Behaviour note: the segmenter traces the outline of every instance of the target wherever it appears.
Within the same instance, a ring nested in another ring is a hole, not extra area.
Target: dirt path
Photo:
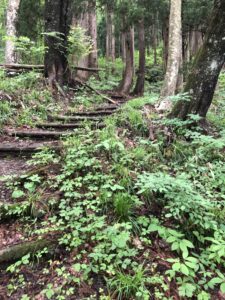
[[[27,159],[23,158],[0,158],[0,180],[1,178],[2,177],[12,175],[20,175],[27,172],[26,171],[31,167],[27,164]]]

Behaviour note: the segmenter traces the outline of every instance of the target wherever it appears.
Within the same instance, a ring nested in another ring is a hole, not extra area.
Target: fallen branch
[[[0,67],[7,69],[14,70],[16,69],[19,70],[23,69],[32,70],[36,69],[40,70],[44,70],[44,65],[38,65],[20,64],[0,64]],[[99,68],[93,68],[73,66],[72,69],[84,71],[91,72],[97,72],[102,71],[105,69]]]
[[[44,69],[44,65],[36,65],[20,64],[0,64],[0,67],[4,67],[3,68],[14,70],[12,69],[25,69],[29,70],[38,69],[42,69],[42,70]]]
[[[56,240],[52,240],[47,238],[40,238],[42,239],[37,238],[36,240],[23,242],[18,244],[9,246],[4,249],[0,250],[0,263],[11,262],[9,261],[14,261],[21,258],[27,254],[30,253],[32,254],[46,247],[50,249],[56,246],[57,242]]]
[[[84,71],[91,72],[97,72],[102,71],[105,69],[93,68],[79,67],[74,66],[73,68],[72,66],[72,69]]]
[[[110,102],[110,103],[117,104],[117,102],[106,96],[101,93],[86,83],[84,83],[81,81],[79,80],[75,80],[84,87],[85,87],[91,90],[96,93],[96,94],[100,96],[104,99]]]

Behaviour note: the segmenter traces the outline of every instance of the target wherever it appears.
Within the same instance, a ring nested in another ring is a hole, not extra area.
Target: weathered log
[[[80,67],[75,66],[73,67],[72,68],[72,69],[84,71],[91,72],[95,72],[104,71],[104,69],[100,68],[94,68]]]
[[[0,145],[0,155],[6,155],[11,154],[20,155],[31,154],[42,150],[42,148],[47,147],[51,148],[52,150],[56,150],[56,151],[61,149],[61,146],[59,145],[53,145],[43,144],[42,146],[33,144],[34,145],[28,145],[24,146],[12,144],[6,144],[4,145]]]
[[[35,125],[39,128],[45,128],[50,129],[48,128],[59,129],[73,129],[82,128],[84,127],[83,124],[79,124],[73,123],[74,124],[68,123],[63,124],[59,123],[42,123]],[[92,125],[91,123],[91,127],[96,128],[103,128],[101,127],[106,126],[102,123],[98,123],[100,124],[93,123]]]
[[[79,81],[77,80],[78,83],[84,87],[85,87],[96,93],[96,94],[100,96],[104,99],[111,103],[116,104],[118,103],[115,101],[103,94],[98,91],[91,86],[86,83],[83,83],[83,82],[79,80]]]
[[[43,70],[44,69],[44,65],[36,65],[20,64],[0,64],[0,67],[7,69],[26,69],[28,70],[39,69]]]
[[[31,241],[27,241],[19,243],[20,244],[11,245],[1,250],[0,251],[0,264],[12,261],[14,261],[21,258],[29,253],[33,254],[34,253],[46,247],[49,249],[51,248],[54,249],[58,241],[47,238],[44,238],[38,239]]]
[[[98,116],[104,116],[113,114],[116,111],[114,110],[100,110],[96,111],[76,112],[68,112],[68,114],[75,116],[84,116],[82,117],[91,116],[89,117]]]
[[[7,69],[11,69],[12,70],[17,69],[21,70],[22,69],[32,70],[36,69],[44,71],[44,65],[38,65],[20,64],[0,64],[0,67]],[[105,69],[99,68],[93,68],[73,66],[72,69],[84,71],[91,72],[97,72],[102,71]]]
[[[101,121],[102,119],[101,117],[93,116],[73,116],[57,115],[50,115],[47,117],[51,120],[65,121],[70,122],[74,122],[78,123],[77,122],[89,121],[98,122],[96,121]]]
[[[9,131],[5,130],[4,133],[10,136],[14,136],[24,138],[44,139],[58,139],[62,137],[63,136],[65,136],[73,134],[73,131],[35,131],[23,130],[25,131],[19,130],[11,130]]]
[[[118,109],[119,107],[120,109],[120,104],[118,103],[116,104],[114,106],[114,104],[99,106],[101,107],[96,107],[95,110],[98,111],[104,110],[105,111],[113,111]]]

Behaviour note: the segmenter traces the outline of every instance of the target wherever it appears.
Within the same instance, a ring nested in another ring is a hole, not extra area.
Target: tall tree
[[[84,29],[87,36],[91,38],[92,42],[92,51],[87,55],[81,58],[78,63],[78,67],[89,68],[98,68],[98,59],[97,36],[97,25],[96,4],[96,0],[92,0],[88,1],[84,0],[74,0],[73,25],[78,26]],[[76,75],[76,77],[83,81],[87,81],[91,74],[90,72],[79,70]]]
[[[109,5],[111,4],[109,2],[106,6],[106,58],[109,63],[113,64],[115,60],[115,33],[114,16],[113,5]]]
[[[6,31],[7,37],[5,49],[5,62],[10,64],[11,63],[15,63],[17,59],[16,58],[15,48],[15,44],[14,40],[16,36],[16,25],[17,15],[20,3],[20,0],[9,0],[8,3],[6,21]]]
[[[144,94],[145,78],[145,70],[146,62],[145,49],[146,51],[145,42],[145,32],[144,19],[143,19],[139,21],[138,28],[138,37],[139,57],[139,67],[138,71],[136,84],[134,89],[133,94],[136,95],[142,96]]]
[[[93,45],[93,47],[91,52],[89,55],[89,67],[92,68],[97,68],[98,66],[98,56],[97,37],[97,23],[96,4],[96,0],[90,0],[88,1],[89,7],[89,12],[88,10],[89,16],[89,34],[92,39]]]
[[[169,29],[169,40],[168,53],[167,68],[163,86],[161,90],[160,99],[160,103],[158,107],[159,110],[165,110],[169,109],[172,105],[169,97],[174,95],[176,91],[179,72],[180,64],[182,53],[182,34],[181,36],[182,24],[181,12],[182,6],[182,0],[171,0],[170,10]]]
[[[117,90],[119,93],[123,94],[127,94],[129,93],[133,83],[134,71],[134,45],[133,32],[133,28],[130,26],[125,25],[123,30],[125,42],[125,66],[122,79]],[[126,24],[126,22],[123,23]]]
[[[209,27],[202,47],[195,59],[192,71],[188,77],[186,86],[184,91],[189,93],[190,97],[190,101],[181,101],[177,103],[172,111],[171,116],[183,119],[187,118],[189,114],[197,114],[204,118],[205,118],[212,101],[214,93],[220,72],[225,62],[225,0],[214,0],[214,7],[211,18]]]
[[[49,80],[49,84],[53,87],[57,82],[62,85],[69,80],[68,73],[67,48],[67,37],[69,33],[71,22],[71,0],[45,0],[45,42],[47,49],[45,56],[45,74]]]
[[[85,30],[86,35],[89,35],[89,20],[88,5],[88,1],[77,2],[77,1],[73,4],[76,5],[76,10],[74,6],[73,13],[73,18],[72,22],[73,26],[79,26],[83,29]],[[84,55],[77,63],[77,61],[73,61],[80,67],[87,68],[89,65],[89,57],[88,55]],[[77,78],[83,81],[87,81],[90,75],[87,71],[79,70],[76,75]]]

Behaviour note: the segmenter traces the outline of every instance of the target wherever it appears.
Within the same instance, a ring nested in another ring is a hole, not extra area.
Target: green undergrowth
[[[178,294],[181,299],[191,299],[206,300],[225,292],[225,166],[224,161],[225,131],[220,131],[218,137],[203,135],[199,129],[185,129],[186,123],[176,120],[166,122],[159,121],[150,109],[146,115],[146,108],[150,108],[155,99],[154,95],[129,102],[113,117],[108,118],[104,130],[94,131],[87,127],[63,141],[64,146],[60,155],[47,149],[35,155],[31,163],[42,170],[30,176],[23,176],[11,186],[13,199],[19,206],[5,208],[9,215],[19,218],[23,231],[24,238],[41,236],[50,237],[58,242],[54,252],[47,249],[30,254],[8,267],[9,280],[7,288],[10,299],[33,299],[37,297],[44,299],[77,299],[100,299],[104,300],[115,299],[174,299]],[[155,141],[149,139],[149,126],[155,127]],[[30,282],[28,274],[37,274],[35,282]],[[43,172],[45,165],[47,170],[53,170]]]
[[[4,125],[15,125],[20,126],[24,125],[33,126],[39,120],[45,120],[49,111],[53,111],[58,109],[58,105],[55,103],[53,103],[52,95],[50,91],[46,89],[41,75],[37,73],[33,72],[25,73],[15,77],[9,78],[5,76],[4,72],[0,72],[0,89],[1,93],[0,95],[1,99],[0,104],[0,128]]]

